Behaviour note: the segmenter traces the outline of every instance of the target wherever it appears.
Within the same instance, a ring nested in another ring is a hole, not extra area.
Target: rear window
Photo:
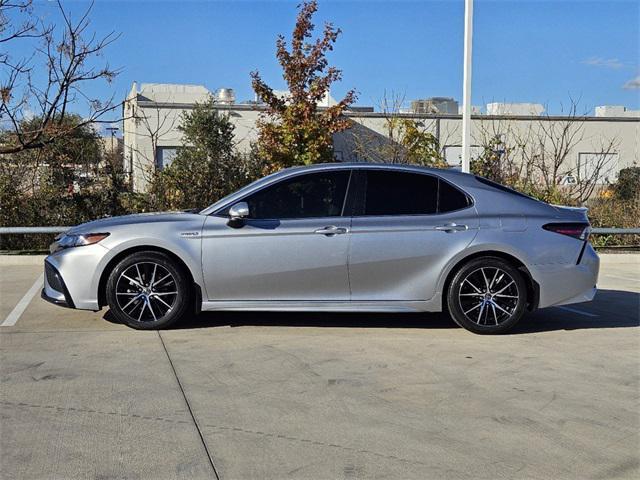
[[[517,196],[533,200],[537,200],[536,199],[509,187],[503,185],[480,176],[476,176],[476,178],[479,182],[499,190],[508,193],[513,194]]]

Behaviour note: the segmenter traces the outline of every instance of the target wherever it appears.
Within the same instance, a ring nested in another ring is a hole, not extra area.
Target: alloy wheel
[[[140,262],[129,266],[119,275],[116,285],[115,293],[118,305],[123,313],[133,320],[140,322],[156,322],[171,312],[178,298],[178,292],[175,278],[166,268],[156,262]]]
[[[460,309],[468,320],[478,325],[487,326],[494,326],[502,324],[511,318],[517,308],[520,295],[517,284],[510,274],[500,268],[494,267],[481,267],[468,274],[462,281],[458,296]]]

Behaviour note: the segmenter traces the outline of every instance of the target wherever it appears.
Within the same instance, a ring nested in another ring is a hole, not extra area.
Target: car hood
[[[145,213],[103,218],[76,226],[70,229],[68,233],[97,233],[108,232],[110,228],[121,226],[144,224],[175,222],[177,223],[198,220],[204,221],[204,216],[196,213],[182,212],[154,212],[150,213]]]

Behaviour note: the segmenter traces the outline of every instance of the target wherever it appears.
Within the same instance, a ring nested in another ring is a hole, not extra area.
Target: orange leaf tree
[[[288,86],[287,95],[278,95],[263,80],[257,70],[251,73],[253,90],[266,105],[267,109],[257,123],[259,134],[257,147],[259,155],[274,170],[295,165],[305,165],[333,161],[332,134],[349,128],[351,122],[343,116],[344,110],[356,100],[355,90],[350,90],[339,103],[325,107],[317,106],[328,94],[332,83],[341,79],[341,70],[329,65],[326,56],[327,52],[333,50],[333,45],[341,32],[330,23],[326,23],[321,37],[311,41],[314,28],[312,18],[317,9],[317,1],[304,1],[300,6],[296,24],[292,34],[290,50],[283,35],[278,35],[276,56],[283,70],[283,76]]]

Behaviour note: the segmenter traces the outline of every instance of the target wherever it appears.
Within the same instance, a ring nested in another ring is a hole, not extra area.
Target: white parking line
[[[15,325],[18,320],[36,294],[38,292],[43,288],[44,274],[41,274],[36,281],[13,309],[2,323],[0,327],[6,327]]]
[[[558,306],[560,307],[555,307],[559,309],[560,309],[574,313],[584,315],[590,317],[598,317],[599,315],[568,307],[564,306]]]

